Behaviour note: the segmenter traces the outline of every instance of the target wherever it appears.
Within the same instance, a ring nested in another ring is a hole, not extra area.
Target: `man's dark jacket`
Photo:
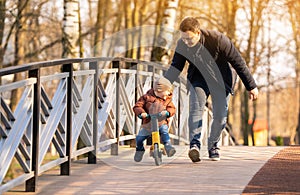
[[[223,79],[226,91],[233,94],[233,90],[235,83],[236,77],[236,73],[238,74],[246,88],[249,91],[257,87],[257,86],[244,60],[238,51],[234,46],[232,42],[223,34],[219,32],[210,30],[201,30],[201,35],[199,43],[193,47],[189,47],[180,39],[178,40],[176,48],[171,65],[165,76],[167,78],[172,82],[178,77],[180,73],[183,69],[187,60],[189,64],[188,73],[187,77],[191,84],[196,83],[202,83],[201,85],[207,87],[206,80],[202,74],[204,74],[203,64],[206,64],[206,66],[212,66],[213,63],[218,67]]]

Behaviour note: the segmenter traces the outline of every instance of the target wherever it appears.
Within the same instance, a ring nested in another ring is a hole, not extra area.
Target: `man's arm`
[[[257,88],[257,86],[253,77],[250,72],[250,71],[245,62],[245,61],[233,44],[226,36],[222,34],[219,40],[219,47],[221,55],[226,58],[226,60],[230,63],[237,73],[238,74],[247,90],[250,91],[253,89]]]
[[[184,56],[182,46],[180,46],[179,40],[172,60],[171,64],[169,68],[164,75],[164,77],[165,77],[172,83],[176,80],[182,71],[184,67],[186,62],[186,58]]]

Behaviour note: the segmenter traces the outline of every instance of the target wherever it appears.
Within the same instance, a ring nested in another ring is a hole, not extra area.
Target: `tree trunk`
[[[3,41],[3,37],[5,25],[5,14],[6,16],[5,12],[6,10],[5,3],[6,5],[6,0],[0,0],[0,69],[3,68],[4,51],[2,44],[4,43],[2,43]],[[2,83],[2,79],[0,79],[0,86]]]
[[[156,0],[157,9],[156,10],[156,17],[154,37],[153,44],[153,48],[151,54],[151,61],[157,62],[155,61],[161,61],[161,58],[166,52],[167,51],[162,48],[158,47],[156,47],[156,45],[160,30],[160,26],[162,19],[163,15],[164,5],[163,0]]]
[[[155,40],[155,44],[152,53],[151,57],[151,61],[162,61],[163,57],[165,56],[169,57],[167,51],[170,47],[172,42],[176,19],[177,8],[178,6],[179,0],[167,0],[166,2],[165,0],[165,4],[163,7],[163,14],[161,19],[161,23],[157,25],[158,30],[159,28],[159,33]],[[158,12],[160,11],[159,9]],[[159,18],[158,21],[160,20]]]
[[[139,9],[139,13],[138,24],[139,26],[143,26],[145,16],[146,16],[148,10],[148,6],[149,0],[142,0]],[[144,52],[145,48],[143,47],[138,47],[137,54],[137,59],[145,60],[144,57]],[[141,46],[141,45],[143,34],[145,30],[144,28],[140,28],[139,31],[138,41],[138,45]]]
[[[235,45],[236,36],[235,31],[236,33],[236,24],[235,20],[236,16],[236,13],[239,7],[237,1],[238,0],[232,0],[230,1],[222,1],[223,5],[223,9],[224,15],[226,17],[222,17],[223,21],[222,23],[226,28],[227,35],[233,42]],[[227,123],[229,124],[233,123],[230,121],[235,121],[234,114],[235,113],[239,110],[234,106],[230,106],[229,109],[228,114],[228,118]],[[239,97],[235,95],[231,97],[232,105],[235,105],[236,99]]]
[[[80,57],[80,49],[78,46],[79,34],[80,36],[79,29],[79,4],[78,6],[79,2],[78,0],[64,0],[64,17],[63,22],[64,20],[63,27],[63,50],[62,57],[65,58],[73,58]]]
[[[95,31],[94,50],[94,56],[101,55],[102,50],[101,47],[101,42],[105,37],[106,25],[106,21],[108,18],[108,10],[110,10],[110,4],[111,4],[110,0],[99,0],[97,6],[97,18],[95,26]]]
[[[25,53],[24,48],[26,44],[26,35],[24,29],[26,29],[26,19],[24,16],[24,12],[26,12],[26,7],[28,3],[29,0],[18,0],[18,4],[17,6],[18,10],[16,20],[15,44],[14,61],[14,65],[16,65],[24,63],[24,57]],[[11,98],[10,106],[13,111],[15,110],[17,103],[21,96],[22,92],[20,88],[19,88],[12,91]],[[14,75],[13,83],[14,82],[15,82],[23,79],[23,75],[19,73]]]
[[[96,56],[100,54],[101,52],[101,47],[100,49],[99,44],[102,38],[103,29],[100,27],[103,27],[102,23],[103,19],[102,13],[103,0],[98,0],[97,10],[97,18],[95,26],[95,31],[94,48],[94,56]]]
[[[249,26],[250,30],[247,48],[245,54],[245,60],[247,65],[250,65],[251,60],[251,53],[253,53],[254,57],[253,57],[255,60],[257,53],[257,49],[256,45],[259,33],[260,28],[263,27],[259,24],[261,23],[263,10],[267,7],[269,0],[260,0],[258,1],[250,0],[250,7],[249,5],[250,13]],[[250,131],[254,130],[249,128],[252,126],[248,124],[249,120],[250,113],[249,112],[249,102],[248,95],[246,90],[244,90],[244,98],[242,99],[241,108],[241,112],[242,120],[241,118],[242,126],[244,134],[244,145],[248,145],[248,139],[246,140]],[[250,67],[251,73],[254,73],[258,65],[256,61],[254,60],[253,60],[252,65],[252,67]]]
[[[223,21],[222,23],[223,25],[226,29],[227,36],[235,43],[236,38],[235,34],[236,30],[236,22],[235,17],[236,19],[236,13],[239,7],[237,1],[238,0],[232,0],[230,1],[222,1],[223,5],[223,16],[225,16],[226,17],[222,17]]]
[[[255,146],[255,142],[256,144],[254,133],[254,129],[253,129],[256,118],[257,106],[256,102],[254,102],[253,105],[253,116],[251,121],[253,122],[251,123],[249,128],[251,132],[252,144],[254,146]]]
[[[243,131],[244,146],[245,145],[249,145],[248,141],[248,137],[250,132],[249,125],[249,105],[248,94],[247,90],[244,89],[242,93],[243,94],[242,98],[241,111],[241,123],[242,121],[241,127]]]
[[[300,15],[299,11],[300,7],[300,2],[298,1],[294,1],[290,0],[292,1],[287,1],[287,5],[289,12],[290,16],[290,20],[292,27],[293,33],[293,37],[296,47],[296,51],[295,56],[296,60],[295,71],[296,72],[295,85],[298,92],[297,98],[298,100],[298,124],[295,131],[296,132],[298,133],[298,145],[300,142]]]
[[[26,12],[26,7],[28,3],[28,0],[18,0],[17,8],[16,25],[15,40],[14,65],[18,65],[19,64],[24,63],[24,50],[26,39],[26,35],[24,31],[25,28],[26,30],[26,21],[25,17],[22,16],[26,15],[23,13]],[[20,88],[17,88],[11,92],[11,98],[10,107],[13,112],[14,112],[20,98],[21,98],[22,92]],[[13,83],[14,82],[19,81],[23,79],[23,75],[19,73],[18,73],[14,75]],[[11,177],[14,177],[15,171],[11,166],[7,174],[10,175],[14,175]],[[15,159],[12,160],[15,161]]]
[[[79,56],[80,58],[84,57],[83,55],[84,51],[83,47],[82,32],[81,20],[80,7],[80,2],[78,2],[78,40],[79,52]]]
[[[125,23],[125,29],[131,29],[133,26],[133,15],[131,7],[131,0],[123,0],[123,5],[124,13],[125,19],[124,17]],[[132,51],[133,45],[133,37],[132,33],[125,33],[125,57],[131,58],[133,55],[133,49]]]

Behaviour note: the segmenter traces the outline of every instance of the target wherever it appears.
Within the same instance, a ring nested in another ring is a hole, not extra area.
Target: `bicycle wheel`
[[[154,143],[153,156],[155,160],[155,164],[158,166],[161,165],[162,161],[162,157],[159,146],[157,143],[155,145]]]

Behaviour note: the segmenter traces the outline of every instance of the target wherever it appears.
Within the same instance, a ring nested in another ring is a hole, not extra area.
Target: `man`
[[[258,91],[257,86],[243,58],[230,40],[226,36],[219,32],[201,29],[199,21],[193,17],[185,17],[180,25],[180,33],[181,37],[178,41],[171,65],[165,75],[173,83],[177,78],[187,62],[189,63],[188,72],[187,76],[190,83],[189,119],[190,149],[188,154],[192,162],[200,162],[200,140],[202,125],[202,116],[208,96],[211,96],[213,111],[213,119],[211,127],[211,132],[208,138],[208,146],[209,158],[212,160],[220,160],[217,144],[220,138],[221,133],[226,124],[227,118],[229,97],[233,92],[237,73],[249,93],[249,98],[255,101],[258,97]]]

